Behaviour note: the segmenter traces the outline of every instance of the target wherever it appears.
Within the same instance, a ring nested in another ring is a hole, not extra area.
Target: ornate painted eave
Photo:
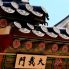
[[[44,21],[46,17],[48,19],[48,13],[45,13],[40,6],[38,7],[38,6],[32,6],[28,3],[19,2],[20,3],[13,1],[12,0],[8,2],[8,1],[2,1],[2,0],[0,2],[1,5],[0,5],[0,10],[2,11],[0,13],[1,16],[4,16],[9,18],[17,18],[15,16],[19,17],[18,16],[21,17],[22,20],[24,16],[29,18],[30,16],[33,17],[34,20],[39,21],[39,20],[42,20],[41,22],[46,22]],[[17,16],[17,15],[19,15]],[[27,20],[29,20],[27,19]],[[2,14],[3,13],[3,14]],[[23,17],[22,16],[23,16]]]
[[[18,28],[16,24],[15,26],[17,27],[17,30],[13,29],[19,33],[15,34],[17,33],[13,33],[18,36],[21,35],[19,36],[29,35],[32,37],[30,38],[40,38],[49,39],[62,40],[67,40],[68,42],[69,38],[69,35],[67,31],[67,29],[61,29],[54,27],[48,27],[44,25],[38,26],[34,26],[29,23],[26,23],[28,24],[23,28],[22,25],[21,28],[22,28],[24,29],[21,30],[20,32],[20,28],[19,26]],[[23,33],[22,31],[23,30]],[[27,37],[28,36],[26,36],[26,37]]]
[[[29,23],[24,23],[23,27],[21,24],[22,23],[17,22],[19,21],[15,21],[11,23],[13,24],[12,31],[13,32],[12,35],[14,35],[28,38],[37,38],[49,39],[60,40],[64,40],[62,41],[66,40],[69,41],[69,35],[68,28],[61,29],[56,27],[48,27],[44,25],[42,25],[36,26],[35,24],[35,26]],[[10,34],[9,32],[8,36]],[[15,34],[15,32],[16,32],[16,33]],[[1,35],[1,34],[0,33],[0,35]],[[28,37],[28,36],[29,36],[30,37]]]
[[[22,35],[25,34],[30,34],[31,32],[33,39],[34,37],[33,35],[36,35],[34,36],[40,38],[46,38],[47,40],[47,35],[49,38],[56,39],[60,39],[69,40],[69,34],[68,29],[61,29],[54,27],[47,27],[44,25],[39,26],[37,25],[36,27],[35,23],[39,23],[37,24],[42,23],[46,22],[45,21],[45,16],[48,20],[48,14],[42,7],[38,6],[32,6],[28,3],[18,2],[20,3],[16,2],[15,2],[11,0],[8,2],[7,0],[6,2],[3,0],[0,1],[1,6],[0,4],[0,11],[1,9],[0,14],[0,18],[5,18],[11,20],[13,25],[15,25],[17,28],[17,30],[14,29],[14,31],[18,31],[18,35],[20,32]],[[15,32],[14,34],[16,34]]]

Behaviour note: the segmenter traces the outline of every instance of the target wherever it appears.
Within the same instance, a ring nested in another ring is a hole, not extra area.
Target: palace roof
[[[23,27],[18,23],[17,22],[14,22],[15,27],[16,26],[18,29],[15,29],[16,32],[18,33],[13,33],[17,35],[19,35],[22,34],[21,36],[23,36],[23,35],[27,37],[29,34],[32,39],[32,37],[35,38],[35,37],[46,38],[47,39],[48,37],[52,39],[55,39],[58,40],[59,39],[59,40],[69,40],[69,31],[68,28],[62,28],[62,29],[56,28],[56,27],[48,27],[44,25],[34,26],[29,23],[27,23],[27,25],[25,27]],[[32,32],[32,35],[31,35]],[[23,33],[23,34],[22,33]]]
[[[61,21],[54,25],[56,27],[60,25],[62,22],[62,25],[64,21],[68,19],[69,21],[69,15],[66,16],[66,17],[61,20]]]
[[[10,1],[6,0],[0,0],[0,17],[7,18],[11,20],[12,18],[12,20],[16,19],[16,20],[28,22],[32,21],[35,22],[33,21],[43,23],[47,22],[44,20],[47,18],[48,20],[48,13],[44,10],[46,9],[44,9],[40,6],[32,6],[27,2],[21,2],[21,0],[19,1],[20,0],[15,1],[9,0]]]
[[[0,18],[5,18],[11,20],[15,27],[16,27],[18,28],[13,30],[15,31],[14,34],[15,35],[20,35],[28,37],[30,34],[30,38],[31,37],[35,38],[34,37],[46,38],[50,37],[49,38],[57,40],[69,40],[69,29],[67,28],[60,28],[62,29],[55,27],[47,27],[45,24],[44,26],[45,20],[46,17],[48,20],[48,14],[42,7],[38,6],[31,6],[29,3],[25,2],[27,3],[19,2],[20,3],[11,0],[8,2],[7,0],[6,2],[2,0],[1,2],[0,0],[0,11],[1,9],[0,14]],[[18,33],[15,33],[16,31]],[[39,25],[36,25],[37,24]]]

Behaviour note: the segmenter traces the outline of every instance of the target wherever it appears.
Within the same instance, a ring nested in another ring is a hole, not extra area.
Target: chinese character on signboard
[[[41,69],[45,69],[47,56],[39,55],[31,55],[21,54],[17,54],[15,66],[15,68],[32,68]]]

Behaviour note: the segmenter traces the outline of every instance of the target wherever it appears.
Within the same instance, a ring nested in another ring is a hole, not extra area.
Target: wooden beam
[[[69,58],[69,56],[64,56],[52,55],[46,55],[47,57],[48,59],[48,57],[53,58]],[[0,53],[0,57],[2,55],[9,55],[16,56],[16,54],[14,53]]]
[[[54,58],[69,58],[69,56],[63,56],[51,55],[47,55],[47,57]]]

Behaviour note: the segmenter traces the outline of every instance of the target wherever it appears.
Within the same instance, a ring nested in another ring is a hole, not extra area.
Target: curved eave
[[[21,9],[17,9],[17,11],[20,15],[27,16],[30,14],[30,13],[26,11]]]
[[[7,13],[11,13],[9,14],[13,13],[12,14],[16,11],[15,10],[9,7],[1,6],[1,8]]]
[[[14,8],[12,7],[10,2],[6,2],[1,1],[0,4],[2,2],[2,4],[0,6],[4,12],[9,13],[10,14],[15,12]],[[0,11],[1,11],[1,10],[0,9]]]
[[[8,13],[5,11],[0,7],[0,11],[1,9],[0,14],[3,18],[4,17],[14,19],[15,19],[19,20],[18,18],[22,18],[20,20],[21,20],[25,18],[29,18],[27,20],[30,18],[33,18],[33,20],[37,21],[41,21],[39,22],[44,23],[44,19],[42,18],[40,18],[36,17],[35,19],[35,15],[34,17],[30,12],[23,10],[19,9],[13,13],[9,14],[11,13]],[[31,16],[32,17],[30,17],[30,16]]]
[[[69,41],[69,39],[65,39],[60,36],[59,36],[55,38],[52,37],[47,34],[44,34],[40,35],[36,33],[35,33],[32,31],[31,31],[27,33],[25,33],[20,31],[16,31],[15,30],[14,35],[21,37],[27,38],[40,38],[45,39],[49,40],[47,39],[52,40],[60,40],[58,41],[62,40],[62,42],[65,41]],[[36,31],[39,32],[41,31]],[[18,33],[15,33],[16,32]],[[41,34],[41,33],[40,32],[40,34]],[[28,36],[29,36],[30,37],[28,37]]]
[[[66,33],[66,29],[59,29],[55,27],[54,26],[54,31],[58,34],[60,38],[67,40],[69,40],[69,36],[67,32]],[[60,32],[60,30],[61,30],[61,31]]]
[[[55,31],[53,31],[51,32],[47,30],[50,29],[44,26],[41,26],[41,28],[45,33],[46,34],[51,37],[56,38],[59,36],[53,32]],[[53,29],[53,28],[52,27],[52,29]]]
[[[28,4],[23,4],[23,3],[21,4],[21,3],[18,3],[18,4],[17,3],[12,1],[11,3],[9,2],[8,3],[3,3],[3,5],[1,7],[4,5],[4,7],[8,9],[8,8],[11,8],[12,10],[11,5],[20,15],[29,15],[29,12],[28,11],[30,11],[30,13],[34,14],[35,16],[37,16],[37,17],[42,17],[43,16],[43,13],[34,10],[34,7]],[[7,12],[7,13],[10,13],[10,12]],[[23,8],[24,6],[25,8]],[[4,9],[2,8],[4,10]],[[28,9],[26,10],[26,9]],[[29,10],[27,11],[27,10]],[[6,11],[7,11],[7,10]]]
[[[54,27],[47,27],[42,25],[42,26],[35,27],[34,25],[32,25],[30,23],[28,23],[25,25],[23,27],[21,23],[17,22],[16,20],[13,24],[14,24],[14,28],[13,29],[15,31],[13,35],[16,34],[16,35],[19,34],[19,32],[21,32],[21,34],[25,34],[26,36],[28,34],[30,35],[31,32],[33,37],[35,35],[35,37],[38,37],[38,38],[44,38],[45,37],[46,40],[48,35],[50,39],[51,38],[51,39],[57,39],[58,38],[58,39],[61,40],[59,39],[59,36],[61,39],[63,39],[63,40],[69,40],[69,35],[67,34],[66,29],[59,29]],[[14,28],[17,28],[17,29],[14,29]],[[18,32],[18,33],[15,33],[15,32]],[[33,38],[34,38],[34,37]]]
[[[35,7],[28,4],[25,5],[25,6],[27,10],[33,14],[34,15],[38,17],[42,17],[43,15],[43,14],[40,10],[39,12],[40,6],[39,8],[37,7],[35,5]],[[39,9],[37,11],[36,7],[37,8]]]
[[[10,10],[13,10],[14,7],[15,11],[16,11],[21,15],[25,15],[26,16],[30,14],[32,14],[37,17],[45,17],[46,16],[47,20],[48,18],[48,13],[47,13],[39,6],[32,6],[28,3],[25,3],[20,1],[16,1],[16,2],[11,0],[7,1],[3,1],[1,0],[0,2],[0,6],[4,6],[3,5],[5,6],[3,7],[10,8]],[[21,10],[20,6],[24,7],[22,6],[26,7],[24,9],[22,8]],[[11,11],[7,12],[7,13],[11,13],[9,12]],[[13,7],[13,8],[12,9],[12,7]],[[4,10],[4,9],[3,8],[3,10]],[[7,10],[6,9],[6,11],[7,11]],[[28,11],[29,11],[29,12],[28,13]],[[45,15],[45,14],[46,14],[46,15]]]
[[[26,34],[31,32],[32,31],[26,28],[20,28],[19,31]]]
[[[40,31],[34,30],[32,30],[33,33],[39,37],[43,37],[45,34]]]
[[[69,37],[67,35],[63,34],[59,34],[59,35],[62,39],[69,40]]]
[[[64,30],[62,29],[59,34],[61,38],[62,36],[63,39],[67,39],[68,40],[69,39],[69,35],[67,33],[65,28]]]

